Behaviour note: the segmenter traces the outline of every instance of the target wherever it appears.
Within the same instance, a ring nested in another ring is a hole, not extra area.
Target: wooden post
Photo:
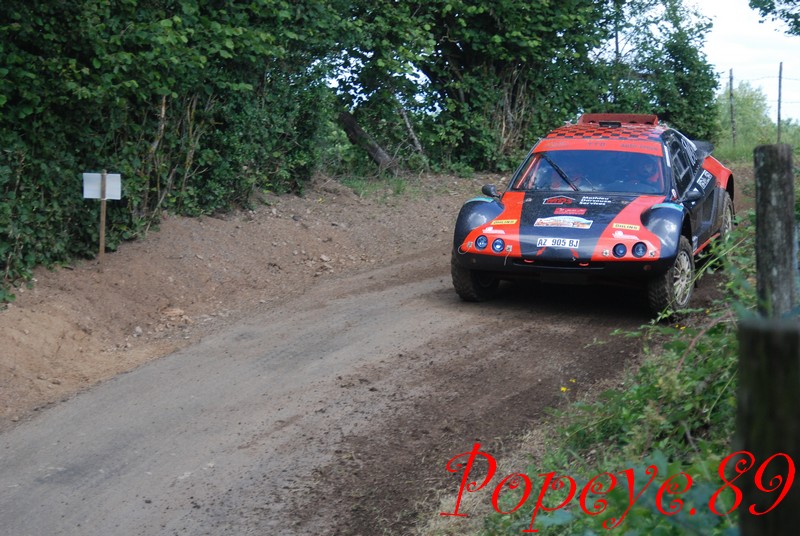
[[[733,69],[730,69],[729,74],[729,96],[730,118],[731,125],[732,143],[734,150],[736,147],[736,129],[735,125],[734,102],[733,73]]]
[[[104,261],[105,239],[106,215],[106,187],[107,171],[103,170],[101,174],[100,202],[101,202],[100,222],[99,235],[99,251],[98,255],[99,271],[104,272]]]
[[[778,87],[777,119],[777,143],[780,144],[781,142],[781,115],[782,93],[782,78],[783,62],[780,62],[779,68]]]
[[[747,451],[753,458],[739,456],[739,468],[728,467],[726,473],[728,482],[742,472],[736,483],[743,493],[738,508],[742,536],[776,536],[796,533],[800,523],[800,494],[795,489],[781,498],[782,491],[790,488],[800,461],[800,317],[790,316],[797,299],[797,252],[794,207],[795,202],[791,147],[787,145],[758,146],[754,152],[756,187],[756,262],[759,317],[742,320],[739,325],[738,403],[734,451]],[[773,510],[769,508],[779,502]]]
[[[795,211],[794,179],[792,165],[792,149],[789,144],[758,146],[754,151],[754,164],[756,188],[756,254],[757,292],[759,304],[759,312],[768,317],[779,317],[788,313],[795,307],[797,300],[797,251]]]
[[[800,469],[800,331],[800,324],[797,319],[761,319],[741,320],[739,327],[740,355],[738,377],[738,405],[734,451],[744,450],[753,454],[753,461],[749,468],[735,483],[742,491],[742,501],[737,508],[742,536],[782,536],[796,533],[800,523],[800,494],[797,489],[798,482],[790,482],[790,468]],[[791,490],[774,509],[762,515],[752,514],[766,512],[778,499],[786,486],[791,486]],[[771,456],[783,453],[770,461],[760,479],[757,478],[759,469]],[[730,466],[726,472],[729,480],[736,476],[736,472]],[[758,484],[764,489],[775,490],[768,493],[758,489]],[[792,459],[792,467],[786,457]]]

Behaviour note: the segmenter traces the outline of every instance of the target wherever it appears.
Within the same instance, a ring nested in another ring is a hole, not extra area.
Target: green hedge
[[[28,278],[34,265],[52,265],[76,257],[96,254],[99,203],[82,199],[82,172],[107,170],[123,174],[123,200],[109,203],[108,246],[113,249],[120,240],[135,237],[160,210],[167,208],[189,214],[209,213],[247,202],[254,189],[298,190],[312,173],[323,125],[333,104],[318,57],[306,38],[313,33],[318,48],[328,30],[313,10],[325,8],[274,0],[235,4],[216,9],[217,2],[119,0],[108,2],[7,0],[0,5],[0,248],[1,300],[10,299],[9,284]]]

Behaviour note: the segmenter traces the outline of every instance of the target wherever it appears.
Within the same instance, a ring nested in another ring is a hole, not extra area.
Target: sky
[[[786,24],[769,20],[761,23],[759,13],[749,7],[748,0],[695,0],[694,4],[703,14],[712,19],[713,28],[706,37],[704,51],[708,60],[720,77],[720,90],[727,87],[730,70],[733,69],[734,89],[742,81],[748,81],[751,86],[760,88],[767,98],[770,117],[776,122],[778,110],[779,65],[783,63],[782,77],[781,114],[782,121],[790,118],[800,122],[800,36],[793,36],[785,33]]]

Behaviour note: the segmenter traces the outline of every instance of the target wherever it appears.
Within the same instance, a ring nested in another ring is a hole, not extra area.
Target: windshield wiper
[[[566,184],[568,184],[573,191],[579,191],[578,187],[570,180],[565,172],[545,153],[540,154],[544,160],[553,168]]]

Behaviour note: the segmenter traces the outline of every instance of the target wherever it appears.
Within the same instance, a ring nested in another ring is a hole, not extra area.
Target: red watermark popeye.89
[[[636,471],[631,468],[616,472],[604,472],[593,477],[580,489],[573,477],[553,472],[538,474],[542,479],[533,507],[530,524],[521,532],[528,533],[539,532],[534,526],[538,512],[551,512],[567,508],[577,495],[579,509],[589,516],[597,516],[607,512],[608,501],[602,497],[620,486],[627,491],[628,505],[623,513],[606,518],[602,523],[604,528],[612,529],[621,525],[634,505],[654,482],[659,473],[656,465],[648,465],[644,471],[649,480],[637,491],[635,484]],[[475,443],[471,451],[458,454],[447,461],[446,468],[451,473],[463,472],[453,512],[440,512],[442,516],[468,517],[467,513],[461,512],[461,501],[465,492],[471,493],[483,490],[493,479],[497,469],[497,462],[491,454],[481,451],[479,443]],[[729,514],[738,508],[743,500],[742,491],[734,482],[757,465],[755,456],[750,451],[738,451],[729,455],[719,463],[717,472],[723,484],[709,497],[708,508],[713,514],[721,516]],[[785,497],[793,484],[795,473],[795,466],[791,457],[784,453],[776,453],[759,464],[753,476],[756,488],[765,493],[777,493],[775,500],[761,511],[754,503],[746,510],[752,515],[758,516],[770,513]],[[491,497],[493,509],[500,514],[512,514],[524,505],[537,487],[529,476],[523,473],[511,473],[497,482]],[[682,472],[667,477],[658,488],[655,497],[657,510],[666,516],[674,516],[683,510],[684,500],[679,497],[691,489],[695,481],[690,474]],[[519,500],[510,510],[501,510],[500,498],[505,489],[522,491]],[[480,482],[470,475],[478,458],[485,460],[488,469]],[[734,496],[733,504],[725,510],[719,502],[720,495],[728,489]],[[561,494],[558,504],[547,506],[545,499],[550,491],[562,491],[565,495]],[[775,474],[775,466],[785,469],[785,474]],[[772,465],[771,477],[765,476],[766,470]],[[691,508],[688,513],[693,516],[696,512],[695,508]],[[733,474],[726,472],[731,465]]]

